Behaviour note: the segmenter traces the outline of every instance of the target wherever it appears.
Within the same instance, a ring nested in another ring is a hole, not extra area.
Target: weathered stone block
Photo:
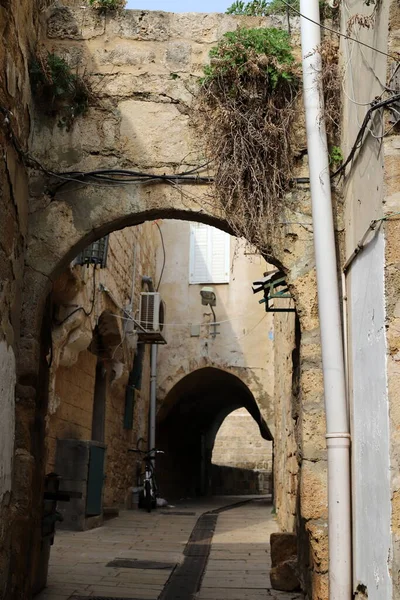
[[[191,53],[192,49],[191,44],[184,42],[172,42],[168,44],[166,51],[165,59],[167,66],[177,71],[187,70],[187,68],[190,64],[191,60]]]
[[[270,537],[271,555],[272,566],[276,566],[281,563],[297,556],[297,537],[295,533],[285,532],[281,532],[279,533],[272,533]]]
[[[327,572],[329,567],[328,544],[328,526],[326,522],[322,521],[308,521],[306,524],[306,530],[310,536],[310,542],[311,566],[318,572]]]
[[[127,39],[136,40],[143,40],[166,41],[169,36],[171,13],[156,11],[129,10],[118,15],[107,24],[107,32],[109,37],[114,36]]]
[[[301,514],[304,519],[326,519],[328,515],[327,506],[328,506],[327,489],[327,467],[325,461],[312,462],[308,461],[303,461],[301,471],[300,491],[301,497]]]
[[[130,41],[132,42],[120,42],[116,47],[102,47],[97,49],[95,53],[95,59],[100,65],[127,66],[144,67],[146,72],[148,70],[150,65],[155,63],[157,58],[160,63],[160,53],[157,47],[150,44],[149,47],[144,48],[142,43]]]
[[[47,35],[51,38],[79,38],[79,28],[73,13],[70,8],[63,6],[53,8],[47,22]]]
[[[68,39],[81,39],[85,40],[100,36],[105,32],[105,19],[87,8],[87,16],[79,9],[75,10],[72,8],[64,6],[54,6],[51,10],[47,23],[47,34],[49,38]]]
[[[180,113],[174,104],[164,104],[161,112],[159,103],[128,100],[123,102],[119,106],[122,117],[120,135],[126,157],[136,162],[148,165],[156,165],[162,163],[169,163],[172,159],[178,163],[191,151],[191,144],[188,135],[188,117]]]
[[[270,578],[272,587],[277,590],[293,592],[300,589],[300,583],[297,574],[297,560],[287,560],[272,568],[270,572]]]

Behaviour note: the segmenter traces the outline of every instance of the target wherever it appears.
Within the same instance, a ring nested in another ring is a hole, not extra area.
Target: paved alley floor
[[[243,497],[222,497],[193,502],[181,503],[174,508],[156,510],[149,514],[143,511],[123,511],[120,516],[105,523],[102,527],[84,532],[57,532],[51,555],[47,587],[34,600],[62,600],[100,597],[109,600],[124,598],[138,600],[175,600],[192,600],[193,596],[187,592],[186,584],[188,568],[202,571],[201,556],[204,543],[211,540],[208,562],[202,578],[200,589],[194,597],[198,600],[299,600],[303,595],[271,590],[269,578],[270,559],[269,535],[277,529],[270,502],[259,498],[223,511],[223,507],[243,501]],[[211,517],[216,523],[214,534],[199,530],[199,516],[214,511]],[[194,546],[187,543],[189,538],[194,540]],[[193,537],[197,522],[197,535]],[[187,550],[191,546],[196,552]]]

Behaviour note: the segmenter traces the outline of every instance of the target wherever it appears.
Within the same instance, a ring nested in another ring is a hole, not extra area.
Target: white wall
[[[355,584],[362,583],[368,587],[368,599],[383,600],[391,597],[391,580],[389,565],[391,545],[390,534],[390,522],[391,516],[390,501],[389,440],[388,404],[386,366],[385,314],[384,305],[384,233],[379,233],[371,243],[356,260],[352,268],[351,289],[352,342],[351,357],[353,368],[352,420],[353,428],[353,465],[355,562],[354,567]]]
[[[272,402],[274,388],[273,347],[273,321],[271,313],[266,313],[264,305],[257,303],[263,294],[253,295],[251,284],[269,268],[262,256],[247,253],[248,249],[243,241],[231,237],[230,284],[213,284],[217,298],[215,310],[217,321],[223,321],[218,328],[218,335],[213,340],[209,324],[213,320],[210,308],[201,304],[200,290],[204,286],[200,284],[189,284],[190,222],[171,220],[161,222],[166,250],[166,264],[161,283],[160,292],[167,305],[166,328],[167,345],[159,348],[158,397],[161,401],[176,382],[187,374],[201,367],[213,366],[228,370],[243,380],[253,393],[269,426],[273,429]],[[162,262],[162,251],[159,245],[157,259],[158,273]],[[194,335],[196,326],[200,335]]]
[[[385,333],[384,242],[383,232],[379,232],[353,262],[347,276],[349,336],[350,403],[352,435],[354,591],[359,584],[366,586],[369,600],[389,600],[392,596],[391,582],[389,572],[391,557],[391,512],[389,436]],[[372,220],[382,216],[384,191],[382,143],[368,134],[362,151],[348,170],[344,186],[345,208],[345,257],[351,255]],[[380,82],[386,81],[386,57],[347,40],[342,40],[344,79],[342,146],[345,158],[349,154],[368,108],[368,103],[383,92]],[[372,46],[386,50],[389,2],[383,2],[378,11],[378,16],[371,30],[355,26],[353,35]],[[345,0],[341,6],[342,30],[346,29],[349,18],[356,13],[370,14],[374,9],[373,5],[367,7],[363,0]],[[380,125],[375,131],[376,136],[380,131]]]

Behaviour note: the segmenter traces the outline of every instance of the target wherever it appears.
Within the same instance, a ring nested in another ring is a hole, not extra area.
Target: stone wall
[[[272,447],[271,443],[261,438],[259,429],[252,416],[248,413],[246,409],[242,408],[234,411],[227,416],[223,422],[216,436],[212,456],[212,462],[216,465],[236,467],[247,469],[265,470],[272,471]]]
[[[32,409],[35,395],[30,382],[24,382],[16,388],[16,362],[19,356],[18,341],[21,327],[20,312],[22,297],[23,274],[28,215],[28,175],[19,150],[26,151],[31,130],[30,91],[28,76],[28,63],[39,36],[39,14],[46,4],[45,0],[24,1],[11,0],[0,3],[0,125],[0,143],[1,151],[0,176],[0,409],[0,598],[10,598],[11,588],[14,583],[22,590],[26,583],[22,577],[17,584],[15,575],[10,574],[10,563],[16,568],[27,556],[12,557],[12,538],[20,534],[28,519],[29,496],[26,492],[26,485],[30,485],[30,471],[32,467],[31,442],[25,428],[30,424],[16,422],[15,411],[20,411],[22,407]],[[14,457],[14,440],[17,439],[18,451]]]
[[[227,416],[218,431],[214,444],[212,455],[212,488],[214,494],[272,494],[272,443],[261,438],[259,428],[247,410],[242,408],[234,411]]]
[[[295,313],[289,313],[275,312],[274,317],[274,345],[275,355],[274,359],[275,371],[274,379],[275,383],[274,404],[275,431],[273,452],[274,456],[274,497],[278,523],[283,531],[294,532],[296,528],[296,522],[298,487],[298,451],[299,445],[296,435],[295,427],[298,415],[299,341],[296,337],[295,326]],[[294,304],[285,300],[280,303],[281,308],[285,305],[291,309]]]
[[[46,439],[47,454],[46,473],[55,472],[57,439],[67,439],[90,440],[92,431],[93,397],[95,380],[96,356],[87,350],[80,353],[77,363],[68,368],[60,366],[57,370],[55,388],[56,406],[52,407],[48,419],[48,429]]]
[[[137,336],[133,332],[133,325],[124,309],[136,317],[139,306],[139,295],[143,288],[141,279],[144,275],[154,278],[155,272],[156,247],[159,242],[158,233],[152,222],[112,233],[109,237],[106,267],[93,270],[93,266],[86,267],[72,264],[55,282],[52,297],[56,308],[53,335],[53,358],[51,370],[46,442],[47,452],[46,473],[55,469],[57,439],[92,440],[93,436],[92,424],[96,378],[96,366],[99,360],[106,372],[104,438],[106,446],[105,479],[103,493],[104,507],[118,507],[130,505],[130,489],[135,483],[137,455],[128,454],[128,448],[135,447],[139,437],[147,438],[147,422],[149,395],[150,349],[146,348],[143,364],[141,389],[135,391],[133,424],[131,428],[124,428],[126,387],[137,348]],[[107,332],[99,342],[96,324],[101,328],[101,319],[107,315]],[[78,306],[85,308],[86,314],[81,310],[74,312]],[[56,325],[60,320],[64,320],[64,324]]]

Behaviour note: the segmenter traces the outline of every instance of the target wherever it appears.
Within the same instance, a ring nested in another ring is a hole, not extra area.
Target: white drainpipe
[[[156,401],[157,371],[157,351],[158,349],[157,344],[152,344],[151,349],[151,367],[150,390],[150,399],[149,422],[149,440],[148,449],[151,450],[155,448],[156,442]],[[154,465],[154,458],[153,463]]]
[[[157,344],[152,344],[151,347],[150,372],[150,394],[149,417],[149,422],[148,429],[149,433],[148,442],[148,451],[154,449],[156,444],[156,402],[157,380],[157,359],[158,349]],[[146,276],[142,276],[142,285],[145,284],[150,292],[154,292],[154,285],[151,277]],[[155,456],[153,456],[153,467],[155,463]]]
[[[329,600],[351,600],[351,507],[350,484],[350,438],[346,391],[337,266],[326,133],[325,128],[322,89],[320,81],[321,59],[318,49],[321,42],[320,27],[301,17],[301,32],[303,63],[304,93],[311,191],[320,323],[327,432],[329,539]],[[300,12],[317,23],[320,21],[318,0],[300,0]]]

